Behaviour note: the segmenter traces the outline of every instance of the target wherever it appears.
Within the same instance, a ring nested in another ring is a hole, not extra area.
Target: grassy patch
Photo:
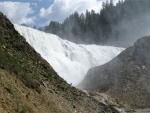
[[[21,66],[18,60],[9,54],[9,53],[5,51],[0,48],[0,62],[1,64],[0,65],[7,69],[12,71],[17,74],[19,71]]]
[[[30,74],[26,71],[27,70],[23,68],[19,60],[12,55],[10,54],[6,51],[0,47],[0,67],[2,67],[7,70],[9,70],[9,71],[14,73],[23,79],[23,81],[27,87],[35,89],[39,92],[40,92],[40,86],[37,80],[34,80],[32,77],[32,75],[28,75]],[[1,41],[1,37],[0,39]]]
[[[23,109],[19,112],[22,113],[27,113],[28,112],[28,108],[27,107],[23,107]]]
[[[23,106],[19,106],[23,103],[18,99],[17,98],[16,103],[15,113],[27,113],[29,111],[28,107],[24,105]]]

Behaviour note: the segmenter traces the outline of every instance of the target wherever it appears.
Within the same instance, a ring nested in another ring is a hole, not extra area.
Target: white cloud
[[[37,18],[35,17],[28,17],[28,15],[34,13],[34,12],[31,7],[30,4],[31,3],[16,2],[7,1],[9,2],[4,1],[6,2],[0,2],[0,11],[5,15],[11,20],[11,22],[18,24],[23,24],[21,23],[29,24],[33,24],[35,19]]]
[[[32,7],[33,6],[37,7],[37,4],[36,3],[32,3]]]
[[[42,8],[41,9],[39,14],[41,18],[46,18],[48,20],[53,20],[61,22],[72,13],[74,13],[76,11],[80,13],[83,12],[84,14],[86,10],[93,10],[91,9],[95,10],[96,13],[99,13],[101,8],[102,8],[102,2],[107,0],[98,0],[100,1],[96,0],[54,0],[54,2],[48,9]],[[116,2],[117,1],[119,0],[115,0],[115,4]]]
[[[43,8],[41,8],[40,13],[40,17],[52,20],[61,21],[62,21],[68,16],[72,13],[76,11],[81,12],[79,13],[84,12],[85,12],[87,8],[89,10],[94,9],[97,13],[101,8],[101,3],[102,3],[101,1],[93,0],[55,0],[53,4],[47,9]]]

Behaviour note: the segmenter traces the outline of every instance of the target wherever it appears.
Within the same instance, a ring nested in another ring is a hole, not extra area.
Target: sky
[[[9,18],[12,23],[19,24],[26,24],[30,26],[34,26],[41,27],[49,24],[51,20],[52,21],[63,22],[68,16],[76,11],[80,13],[85,13],[86,10],[95,10],[96,13],[99,13],[102,6],[102,2],[104,2],[107,0],[0,0],[0,11]],[[115,3],[119,0],[114,0],[114,4]]]

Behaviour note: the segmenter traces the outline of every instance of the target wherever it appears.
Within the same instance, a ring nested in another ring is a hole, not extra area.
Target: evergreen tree
[[[126,1],[121,0],[114,6],[113,0],[105,1],[107,2],[103,2],[101,12],[96,14],[94,10],[88,11],[87,9],[85,14],[80,14],[76,12],[72,14],[67,18],[66,18],[62,24],[59,23],[54,21],[51,21],[49,25],[45,27],[45,32],[52,33],[57,35],[65,39],[72,41],[76,43],[93,44],[103,44],[119,46],[129,46],[124,42],[128,40],[130,40],[136,37],[139,37],[145,34],[148,28],[149,30],[150,26],[149,18],[150,12],[150,1],[140,0],[124,0]],[[141,29],[145,29],[146,30],[141,30]]]

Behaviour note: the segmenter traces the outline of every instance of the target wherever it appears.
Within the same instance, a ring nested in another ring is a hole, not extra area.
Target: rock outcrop
[[[109,62],[101,66],[98,66],[90,69],[84,79],[78,86],[79,87],[83,89],[91,90],[91,91],[95,90],[101,92],[106,93],[117,100],[120,104],[122,104],[126,106],[130,106],[132,108],[143,108],[150,107],[150,36],[146,36],[137,40],[137,42],[135,42],[134,46],[128,48],[121,53],[116,57]]]

